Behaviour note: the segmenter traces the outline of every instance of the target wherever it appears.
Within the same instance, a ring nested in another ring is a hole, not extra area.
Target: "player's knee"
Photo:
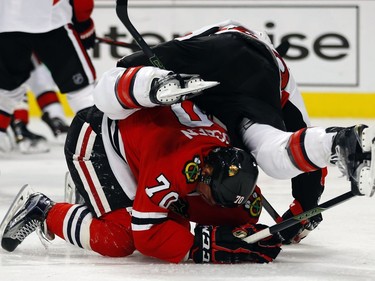
[[[105,236],[101,235],[100,237],[91,237],[91,246],[92,250],[104,256],[115,257],[125,257],[131,255],[135,250],[134,242],[131,233],[127,230],[120,230],[118,229],[111,233],[111,229]]]
[[[93,221],[90,227],[90,245],[92,250],[100,254],[105,256],[116,257],[124,257],[132,254],[135,250],[134,242],[132,232],[130,226],[129,219],[126,211],[121,210],[117,210],[104,216],[100,219],[93,220]]]

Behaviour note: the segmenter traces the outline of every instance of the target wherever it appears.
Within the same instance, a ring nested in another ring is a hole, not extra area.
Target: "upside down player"
[[[39,193],[29,194],[26,202],[17,200],[29,192],[27,188],[21,192],[12,207],[3,222],[2,248],[12,252],[41,222],[45,221],[44,233],[48,237],[56,235],[75,245],[109,256],[126,256],[132,254],[135,249],[148,256],[175,263],[190,259],[198,263],[227,263],[250,262],[266,263],[274,260],[280,252],[281,241],[278,236],[272,236],[250,245],[232,233],[251,234],[266,226],[257,224],[259,213],[251,214],[248,205],[260,200],[260,191],[255,186],[258,174],[257,164],[251,155],[243,150],[231,147],[225,130],[206,116],[190,100],[168,106],[139,110],[132,109],[134,100],[129,99],[129,93],[145,107],[174,103],[160,98],[163,91],[173,91],[179,84],[188,89],[192,85],[201,83],[199,77],[179,75],[152,67],[138,67],[136,78],[131,67],[118,82],[116,90],[118,95],[108,95],[100,81],[96,93],[97,105],[101,107],[110,106],[121,118],[114,122],[95,107],[79,112],[72,122],[65,147],[67,163],[76,187],[84,198],[85,205],[52,202],[48,197]],[[191,235],[189,219],[206,225],[198,225],[195,229],[195,235]],[[188,213],[184,209],[186,203],[191,204]],[[193,196],[195,191],[201,196]]]
[[[269,175],[275,178],[284,179],[292,178],[292,193],[295,199],[282,217],[286,219],[316,206],[324,189],[324,181],[326,174],[326,167],[331,154],[332,139],[341,128],[331,128],[332,133],[327,133],[324,128],[312,128],[301,96],[293,77],[284,61],[268,39],[266,34],[251,30],[238,23],[231,21],[227,21],[205,27],[191,33],[186,36],[157,45],[153,50],[166,69],[179,73],[196,73],[206,80],[212,80],[220,82],[218,86],[208,90],[203,94],[192,99],[202,110],[217,117],[227,128],[233,144],[249,151],[255,156],[260,167]],[[321,214],[281,232],[285,244],[298,242],[322,221]],[[126,68],[151,64],[143,52],[138,52],[120,59],[117,66]],[[112,83],[110,78],[107,83]]]

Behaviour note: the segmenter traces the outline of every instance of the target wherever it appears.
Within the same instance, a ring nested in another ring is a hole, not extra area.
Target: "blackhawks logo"
[[[194,156],[193,160],[189,160],[184,166],[183,173],[186,179],[187,183],[192,183],[198,180],[198,179],[200,172],[200,168],[199,166],[201,163],[199,156]]]
[[[250,216],[253,217],[259,217],[260,214],[262,209],[262,203],[261,198],[262,197],[258,196],[257,192],[254,192],[246,203],[244,207],[249,210]]]

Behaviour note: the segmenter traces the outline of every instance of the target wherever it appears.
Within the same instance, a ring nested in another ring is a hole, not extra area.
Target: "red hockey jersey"
[[[168,107],[159,107],[135,112],[125,119],[118,121],[118,126],[124,146],[126,159],[138,183],[132,214],[132,228],[136,248],[145,255],[152,256],[171,262],[180,262],[188,253],[193,243],[193,236],[188,228],[168,218],[170,204],[194,191],[198,178],[199,172],[203,164],[203,159],[213,147],[228,146],[229,140],[227,133],[222,127],[213,122],[190,101]]]

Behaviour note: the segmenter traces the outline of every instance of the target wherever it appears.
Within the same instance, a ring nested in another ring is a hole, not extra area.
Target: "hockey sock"
[[[130,216],[125,209],[120,209],[104,215],[100,218],[93,218],[91,213],[86,206],[64,203],[56,203],[49,212],[47,218],[47,222],[48,230],[63,239],[72,244],[82,248],[91,250],[105,256],[122,257],[132,254],[135,250],[131,231],[130,220]]]

